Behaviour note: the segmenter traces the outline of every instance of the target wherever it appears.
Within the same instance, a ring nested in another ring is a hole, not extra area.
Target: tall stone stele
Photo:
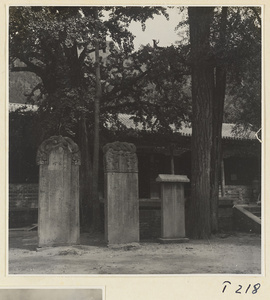
[[[79,166],[81,162],[80,152],[78,146],[69,137],[53,136],[41,144],[38,150],[37,157],[37,163],[39,166],[39,198],[38,221],[38,243],[39,247],[49,246],[78,244],[80,232],[79,221]]]
[[[138,187],[138,165],[136,152],[136,148],[133,144],[121,142],[116,142],[105,145],[103,149],[104,153],[105,188],[105,237],[109,245],[110,244],[125,244],[139,241],[139,210]]]

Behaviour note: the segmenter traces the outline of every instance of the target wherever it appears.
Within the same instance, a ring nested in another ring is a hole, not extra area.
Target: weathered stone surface
[[[110,143],[105,145],[103,149],[104,154],[105,152],[104,161],[104,171],[106,172],[133,173],[137,173],[138,171],[138,165],[136,152],[136,148],[134,144],[123,142],[113,142],[115,143]]]
[[[40,146],[37,153],[37,157],[36,161],[38,165],[50,164],[49,163],[49,156],[52,150],[60,147],[64,149],[69,151],[71,154],[71,163],[75,165],[80,165],[81,163],[81,157],[80,153],[79,148],[76,143],[74,143],[71,139],[67,137],[57,136],[53,136],[43,142]]]
[[[116,142],[105,145],[103,149],[104,153],[105,186],[105,234],[108,244],[122,244],[135,242],[139,242],[139,211],[138,188],[138,173],[136,150],[134,144]]]
[[[39,247],[55,245],[70,245],[79,243],[79,174],[80,154],[78,146],[70,139],[62,136],[54,136],[43,142],[38,151],[37,158],[37,162],[40,166],[39,177],[39,197],[38,230],[38,241]]]
[[[184,175],[174,175],[160,174],[156,180],[161,183],[161,204],[162,214],[161,212],[162,227],[161,229],[162,239],[167,239],[176,240],[180,238],[185,238],[185,208],[184,187],[184,183],[190,180]]]

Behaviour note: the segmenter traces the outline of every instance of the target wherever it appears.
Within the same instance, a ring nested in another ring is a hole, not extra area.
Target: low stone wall
[[[10,210],[9,213],[9,228],[18,228],[27,227],[33,224],[37,224],[38,220],[38,208],[33,208],[31,209],[26,209]]]
[[[10,210],[9,215],[9,220],[10,228],[21,227],[37,223],[38,211],[38,184],[10,184],[9,189],[9,206]],[[140,239],[151,239],[161,237],[161,204],[159,199],[152,200],[150,199],[140,199],[139,219],[140,223]],[[223,201],[219,208],[219,230],[224,231],[233,230],[233,215],[232,202],[225,204]],[[243,186],[226,186],[227,195],[234,201],[237,202],[242,199],[248,201],[252,192],[251,187]]]
[[[159,238],[161,237],[161,209],[159,208],[152,208],[154,209],[148,208],[140,207],[139,213],[140,227],[140,240],[144,240],[148,239]]]
[[[233,230],[233,211],[234,199],[232,198],[224,197],[220,197],[219,199],[218,218],[218,222],[219,230],[220,232],[225,231],[229,231]]]
[[[140,200],[140,240],[147,239],[152,239],[161,237],[161,204],[159,199],[154,201],[149,199]],[[224,232],[233,230],[233,199],[224,198],[220,199],[218,213],[219,231]]]
[[[38,184],[9,184],[9,208],[10,210],[23,209],[38,208]]]
[[[38,184],[9,184],[9,206],[12,211],[15,208],[38,208]],[[243,202],[244,203],[254,202],[252,188],[251,186],[239,185],[227,185],[225,188],[225,197],[228,197],[234,200],[235,202],[239,203]],[[141,204],[144,200],[142,198]],[[150,201],[154,202],[148,199],[146,200]],[[220,194],[221,197],[221,191]]]
[[[17,228],[31,225],[32,224],[37,223],[38,217],[38,184],[10,184],[9,187],[9,228]]]
[[[256,198],[255,200],[253,194],[252,186],[240,185],[226,185],[225,188],[225,195],[223,196],[228,197],[234,199],[235,202],[238,203],[247,203],[256,202]],[[220,197],[221,195],[221,189],[220,192]]]

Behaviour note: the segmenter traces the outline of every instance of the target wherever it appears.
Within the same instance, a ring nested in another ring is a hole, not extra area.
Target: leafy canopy
[[[96,41],[94,35],[94,31],[97,25],[99,34],[98,40],[100,48],[106,53],[100,52],[102,87],[103,95],[101,101],[101,121],[103,125],[114,122],[119,112],[135,114],[134,120],[141,121],[156,128],[165,127],[169,129],[169,119],[180,126],[180,121],[187,118],[189,113],[186,105],[188,101],[186,83],[187,68],[183,61],[179,60],[181,53],[181,48],[170,47],[163,49],[149,46],[144,47],[137,52],[133,52],[133,34],[127,29],[131,20],[140,21],[145,29],[145,21],[149,18],[153,18],[154,14],[162,14],[167,18],[166,9],[161,7],[12,7],[10,13],[10,64],[11,70],[18,71],[32,71],[42,79],[35,89],[40,91],[39,96],[33,93],[28,96],[39,103],[44,125],[47,130],[47,135],[56,130],[72,135],[76,130],[76,125],[82,114],[86,115],[91,130],[93,115],[93,107],[95,92],[95,66],[93,54]],[[25,64],[22,66],[16,66],[17,59]],[[97,9],[100,16],[95,20],[94,13]]]

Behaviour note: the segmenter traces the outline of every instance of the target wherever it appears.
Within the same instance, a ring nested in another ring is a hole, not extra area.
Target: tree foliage
[[[93,30],[93,8],[82,8],[48,7],[42,8],[20,7],[11,12],[11,40],[10,55],[11,70],[31,70],[42,78],[40,110],[43,114],[46,132],[45,136],[49,135],[55,130],[62,134],[77,135],[75,125],[82,113],[86,115],[91,131],[93,115],[95,77]],[[186,53],[182,47],[154,48],[149,45],[144,47],[137,52],[133,52],[133,36],[127,29],[129,23],[132,19],[143,23],[150,17],[160,12],[166,15],[163,8],[123,7],[106,8],[100,8],[100,18],[104,18],[100,25],[100,47],[107,51],[103,56],[101,52],[101,61],[102,95],[100,113],[101,126],[116,121],[116,116],[120,111],[136,115],[134,119],[149,124],[155,119],[155,128],[169,128],[170,122],[180,126],[182,120],[188,120],[190,113],[190,107],[188,103],[189,71],[185,63]],[[27,65],[23,68],[14,67],[12,64],[17,57]],[[22,26],[21,20],[18,15],[28,20],[28,26]],[[27,41],[21,44],[22,36],[27,37]],[[87,35],[85,27],[87,27],[91,35]],[[113,42],[105,41],[109,37]]]
[[[225,103],[225,115],[224,117],[227,122],[235,123],[238,127],[236,129],[241,127],[246,130],[250,130],[257,131],[261,126],[261,31],[260,8],[252,7],[240,7],[236,8],[229,8],[228,13],[227,27],[226,29],[227,35],[225,47],[226,51],[222,50],[222,47],[218,47],[217,53],[220,61],[224,61],[228,70],[227,81],[227,97]]]
[[[211,48],[208,54],[208,58],[215,65],[226,69],[227,74],[226,79],[227,83],[224,112],[224,122],[233,123],[237,125],[236,129],[252,130],[257,131],[261,126],[261,16],[261,11],[260,7],[227,7],[226,27],[222,30],[226,33],[226,38],[223,42],[220,38],[220,27],[222,15],[222,7],[214,7],[214,15],[210,27],[210,44]],[[184,14],[183,21],[179,23],[178,28],[182,44],[189,45],[189,29],[188,25],[189,21],[186,8],[182,8],[182,14]],[[191,64],[192,61],[187,60],[187,64]]]

